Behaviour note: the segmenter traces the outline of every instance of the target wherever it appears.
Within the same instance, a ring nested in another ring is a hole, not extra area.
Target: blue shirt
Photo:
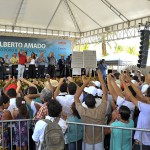
[[[131,131],[129,130],[122,130],[121,132],[121,129],[117,129],[111,128],[111,135],[110,146],[110,150],[131,150],[132,148],[130,147],[130,143],[132,138],[131,135]],[[134,127],[134,123],[133,120],[130,119],[129,123],[127,124],[120,121],[116,121],[111,124],[111,126],[117,127],[121,127],[132,128]],[[122,144],[122,149],[121,147]]]
[[[39,65],[45,65],[46,61],[46,59],[47,58],[43,57],[40,56],[37,61],[38,61],[38,66]],[[42,60],[42,62],[39,62],[40,61]],[[43,60],[44,60],[44,61],[43,62]]]
[[[83,127],[84,126],[80,125],[69,124],[69,129],[67,129],[66,138],[66,144],[80,140],[83,138]],[[81,119],[80,119],[75,116],[71,116],[70,118],[69,116],[67,120],[71,122],[83,123],[81,121]]]
[[[103,76],[106,76],[107,64],[104,64],[104,66],[101,63],[99,67],[103,75]],[[105,66],[105,67],[104,67]]]

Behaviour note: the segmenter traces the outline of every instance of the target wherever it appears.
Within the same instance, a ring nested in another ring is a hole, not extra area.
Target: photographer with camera
[[[107,64],[105,64],[105,59],[102,59],[100,62],[99,68],[101,71],[103,76],[103,80],[106,81],[106,76]]]

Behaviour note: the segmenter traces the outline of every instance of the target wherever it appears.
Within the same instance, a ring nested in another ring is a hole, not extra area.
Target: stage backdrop
[[[18,53],[18,49],[27,51],[27,56],[30,56],[32,52],[36,53],[38,57],[40,53],[40,52],[44,52],[44,56],[47,57],[50,52],[54,52],[55,56],[57,60],[61,58],[60,57],[61,55],[65,55],[65,58],[69,55],[71,54],[71,43],[69,40],[65,40],[47,39],[32,38],[24,37],[12,37],[0,36],[0,56],[3,57],[4,57],[5,54],[8,54],[9,56],[9,58],[11,58],[13,53]]]

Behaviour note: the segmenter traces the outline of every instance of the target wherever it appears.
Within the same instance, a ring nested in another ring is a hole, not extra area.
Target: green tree
[[[138,54],[137,49],[136,51],[136,47],[127,47],[126,50],[126,52],[130,54],[135,55],[137,56]]]
[[[118,45],[116,42],[115,45],[116,43],[115,48],[115,53],[119,53],[124,51],[124,47],[122,45]]]

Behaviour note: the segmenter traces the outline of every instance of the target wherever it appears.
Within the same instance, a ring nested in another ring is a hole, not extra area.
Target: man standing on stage
[[[40,78],[44,78],[45,68],[46,58],[44,57],[44,53],[42,52],[41,51],[40,55],[37,60],[38,64],[38,77]]]
[[[56,60],[54,56],[54,54],[55,53],[51,52],[51,55],[47,57],[48,61],[48,66],[47,71],[51,78],[54,78],[55,70],[57,64]]]
[[[10,59],[8,58],[8,54],[5,54],[5,58],[4,59],[6,67],[7,66],[10,64]]]
[[[12,76],[15,76],[16,74],[16,69],[18,66],[18,58],[16,53],[14,53],[11,58],[10,60],[10,64],[12,64]]]
[[[60,72],[60,76],[63,77],[64,77],[65,67],[65,63],[64,56],[61,56],[61,60],[60,58],[58,62]]]
[[[14,65],[18,65],[18,58],[16,53],[14,53],[11,58],[10,61],[11,64]]]
[[[27,62],[26,52],[23,50],[21,55],[20,50],[18,50],[19,61],[18,68],[18,79],[21,78],[23,78],[24,70],[25,70],[25,66]]]

